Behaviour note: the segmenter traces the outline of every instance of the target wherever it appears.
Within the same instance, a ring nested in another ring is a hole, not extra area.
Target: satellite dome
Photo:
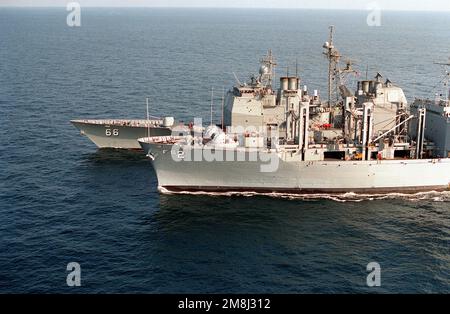
[[[266,65],[262,65],[259,70],[259,73],[262,75],[264,75],[269,73],[269,69]]]
[[[208,138],[212,139],[218,135],[219,134],[223,132],[220,128],[215,125],[209,125],[205,130],[204,134],[204,138]]]
[[[219,132],[221,133],[214,133],[217,134],[212,140],[214,144],[225,144],[226,138],[226,134],[223,132]]]

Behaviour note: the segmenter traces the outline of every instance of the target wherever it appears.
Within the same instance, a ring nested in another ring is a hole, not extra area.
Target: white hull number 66
[[[119,134],[119,130],[117,129],[106,129],[105,131],[105,135],[108,136],[118,136]]]

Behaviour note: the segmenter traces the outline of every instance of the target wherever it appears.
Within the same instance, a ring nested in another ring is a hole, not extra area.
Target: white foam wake
[[[450,202],[450,191],[436,192],[438,191],[420,192],[412,194],[400,193],[372,194],[362,194],[350,192],[339,194],[329,194],[325,193],[313,194],[296,194],[275,192],[273,193],[245,192],[217,192],[195,191],[180,191],[174,192],[162,187],[157,187],[161,194],[194,195],[221,196],[229,197],[234,196],[250,197],[255,196],[266,196],[275,198],[279,198],[297,200],[311,200],[326,199],[338,202],[357,202],[392,199],[401,199],[414,202],[421,201],[444,202]]]

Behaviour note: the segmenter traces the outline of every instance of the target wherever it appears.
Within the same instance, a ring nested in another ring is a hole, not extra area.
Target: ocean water
[[[363,77],[368,66],[370,77],[377,71],[405,88],[409,101],[416,96],[433,97],[442,74],[435,61],[446,61],[449,55],[450,15],[446,13],[382,12],[381,27],[369,27],[366,22],[367,12],[286,10],[140,9],[81,9],[81,27],[67,27],[65,9],[8,9],[0,8],[0,292],[57,293],[143,292],[150,293],[271,293],[450,292],[450,193],[428,193],[411,196],[389,195],[378,197],[349,194],[337,196],[238,195],[161,195],[156,191],[157,181],[149,163],[142,153],[97,149],[68,122],[75,118],[141,118],[145,116],[145,97],[150,97],[152,115],[172,115],[189,122],[195,117],[209,118],[209,97],[211,86],[219,90],[234,83],[233,70],[242,81],[258,70],[258,60],[271,47],[278,61],[278,75],[293,70],[297,58],[302,82],[325,93],[327,67],[321,48],[328,35],[328,24],[336,25],[336,44],[343,54],[355,60]],[[376,261],[381,265],[381,287],[367,287],[367,263]],[[81,287],[68,287],[66,265],[77,261],[81,266]]]

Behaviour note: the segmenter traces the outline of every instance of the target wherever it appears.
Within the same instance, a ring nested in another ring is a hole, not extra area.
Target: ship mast
[[[334,111],[330,109],[332,109],[333,105],[339,101],[339,93],[343,99],[345,96],[345,90],[348,90],[345,85],[344,81],[344,76],[349,74],[356,73],[352,66],[354,61],[347,59],[345,68],[340,68],[340,61],[343,57],[338,50],[334,47],[334,33],[335,27],[330,25],[329,40],[322,46],[325,50],[323,53],[328,60],[328,103],[327,103],[329,111],[329,123],[334,123]],[[345,115],[344,102],[343,101],[342,106],[343,118]],[[333,92],[335,95],[335,99],[333,99]],[[344,126],[346,121],[342,121]]]
[[[330,26],[329,43],[328,51],[327,52],[327,56],[329,61],[328,76],[328,105],[330,109],[331,107],[331,100],[332,78],[333,72],[332,74],[333,68],[333,60],[332,56],[333,46],[333,38],[334,26]]]
[[[212,86],[211,91],[211,96],[210,111],[210,125],[213,125],[213,101],[214,93],[214,89]]]
[[[223,131],[225,131],[224,122],[224,104],[225,92],[225,88],[223,87],[222,91],[222,95],[221,112],[221,127]]]
[[[275,66],[277,65],[273,57],[271,48],[270,50],[269,48],[267,56],[260,60],[261,65],[260,72],[260,80],[264,85],[266,87],[272,86],[272,82],[274,74]]]
[[[332,84],[333,78],[335,74],[337,65],[341,56],[340,55],[337,49],[335,49],[333,41],[334,39],[334,26],[330,26],[329,29],[330,29],[329,38],[327,42],[323,46],[324,50],[325,48],[324,54],[327,58],[329,62],[328,69],[328,107],[331,108],[332,100],[332,91],[333,89]]]
[[[149,110],[149,99],[147,96],[146,101],[146,105],[147,121],[147,137],[150,137],[150,127]]]

